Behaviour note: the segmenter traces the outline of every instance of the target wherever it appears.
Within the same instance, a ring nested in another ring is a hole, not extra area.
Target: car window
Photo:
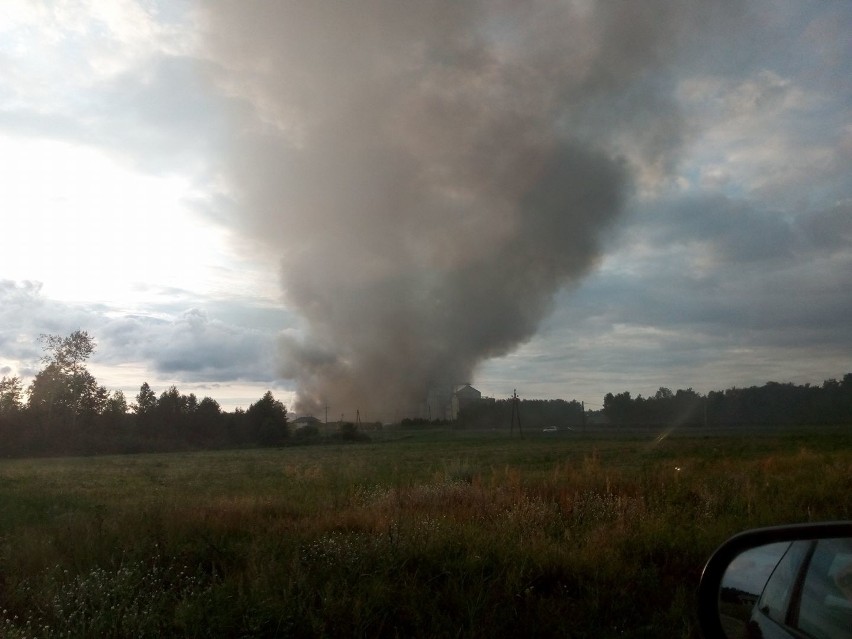
[[[799,541],[793,543],[777,565],[765,587],[758,603],[758,608],[761,612],[782,625],[787,623],[786,611],[796,584],[798,572],[802,562],[814,542],[808,541]]]
[[[814,639],[831,639],[852,638],[852,593],[842,585],[852,572],[852,541],[845,539],[831,539],[818,542],[808,567],[803,585],[796,627]]]

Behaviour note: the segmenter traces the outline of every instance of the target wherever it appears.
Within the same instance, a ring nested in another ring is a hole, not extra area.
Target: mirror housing
[[[719,599],[723,578],[730,564],[744,552],[773,543],[842,538],[852,538],[852,521],[843,522],[809,523],[754,529],[737,534],[729,539],[716,549],[704,567],[698,589],[698,619],[702,634],[706,639],[727,638],[720,618]]]

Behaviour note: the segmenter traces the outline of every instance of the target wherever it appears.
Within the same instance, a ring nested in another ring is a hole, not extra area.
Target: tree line
[[[215,398],[183,394],[173,385],[158,396],[145,381],[129,403],[122,390],[109,391],[98,383],[84,365],[97,348],[93,337],[84,331],[76,331],[67,336],[41,335],[43,366],[25,391],[20,377],[0,377],[0,456],[119,453],[245,446],[277,446],[291,442],[309,442],[321,439],[316,425],[291,431],[285,406],[268,391],[246,410],[223,411]],[[601,411],[586,412],[580,402],[561,400],[521,400],[517,406],[523,428],[578,428],[590,422],[602,422],[615,426],[760,426],[852,424],[852,372],[840,379],[828,379],[821,386],[771,382],[764,385],[699,394],[690,388],[673,391],[662,386],[652,397],[633,396],[628,392],[606,394]],[[512,418],[513,400],[485,399],[463,407],[454,428],[505,428]],[[367,438],[354,423],[341,424],[332,438],[355,441]],[[422,420],[402,421],[401,427],[418,427]]]
[[[827,379],[820,385],[769,382],[761,386],[712,391],[704,396],[691,388],[674,390],[660,387],[652,397],[632,396],[629,391],[605,394],[602,410],[586,411],[578,401],[554,400],[520,400],[516,408],[523,428],[538,429],[550,427],[578,429],[590,424],[620,426],[768,427],[798,425],[829,425],[852,424],[852,372],[840,379]],[[455,426],[463,428],[508,428],[512,417],[512,399],[498,400],[483,400],[463,407]]]
[[[589,425],[656,427],[678,426],[739,427],[765,427],[799,425],[829,425],[852,424],[852,372],[839,380],[829,379],[818,385],[769,382],[764,385],[715,391],[702,395],[690,388],[674,391],[662,386],[652,397],[632,396],[629,391],[605,394],[602,410],[586,411],[583,405],[575,400],[519,400],[516,407],[522,429],[539,430],[544,428],[579,429]],[[462,408],[454,423],[417,419],[403,419],[400,425],[406,429],[445,425],[466,429],[508,429],[513,418],[513,399],[484,398]]]
[[[852,373],[847,373],[841,380],[829,379],[818,385],[769,382],[764,385],[715,391],[702,395],[690,388],[674,392],[662,386],[653,397],[632,397],[628,391],[617,394],[608,393],[605,397],[602,412],[608,422],[615,424],[653,424],[733,427],[744,426],[832,425],[852,423]]]
[[[268,391],[246,410],[223,411],[217,401],[210,397],[197,398],[193,393],[182,395],[174,385],[157,396],[146,381],[130,404],[121,390],[109,391],[97,382],[84,364],[96,349],[95,340],[85,331],[76,331],[67,336],[43,335],[39,337],[44,353],[41,360],[44,365],[25,391],[19,377],[3,377],[0,381],[0,456],[115,453],[243,446],[276,446],[286,443],[290,437],[286,407]]]

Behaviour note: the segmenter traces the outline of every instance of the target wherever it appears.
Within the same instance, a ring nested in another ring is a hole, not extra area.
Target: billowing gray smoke
[[[419,405],[432,384],[469,380],[480,361],[507,352],[534,334],[556,291],[578,279],[594,264],[601,234],[617,217],[638,176],[647,181],[664,173],[679,142],[680,125],[658,73],[686,19],[676,3],[589,2],[541,3],[375,0],[367,2],[238,2],[207,4],[206,45],[216,68],[216,85],[231,96],[234,138],[226,171],[243,224],[281,253],[282,280],[288,305],[301,313],[310,327],[305,338],[284,340],[283,373],[299,382],[298,410],[315,411],[327,401],[335,411],[375,418]]]

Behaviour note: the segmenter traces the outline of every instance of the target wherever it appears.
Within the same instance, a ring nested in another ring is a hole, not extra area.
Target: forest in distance
[[[246,410],[223,411],[215,398],[183,394],[173,385],[157,395],[147,382],[142,383],[138,394],[129,402],[121,390],[109,391],[90,374],[85,364],[96,348],[95,339],[85,331],[76,331],[67,336],[41,335],[43,367],[25,390],[20,377],[0,377],[0,456],[130,453],[273,446],[364,440],[389,425],[374,422],[295,425],[289,422],[286,406],[268,391]],[[718,427],[733,428],[840,425],[852,423],[852,373],[846,373],[841,380],[829,379],[818,385],[769,382],[759,387],[731,388],[702,395],[689,388],[675,391],[662,387],[651,397],[632,397],[630,392],[606,393],[601,410],[588,411],[576,400],[519,400],[515,408],[527,433],[545,429],[574,430],[590,427],[621,428]],[[391,426],[401,429],[446,426],[461,430],[511,430],[514,399],[486,398],[463,407],[453,423],[409,418]]]

